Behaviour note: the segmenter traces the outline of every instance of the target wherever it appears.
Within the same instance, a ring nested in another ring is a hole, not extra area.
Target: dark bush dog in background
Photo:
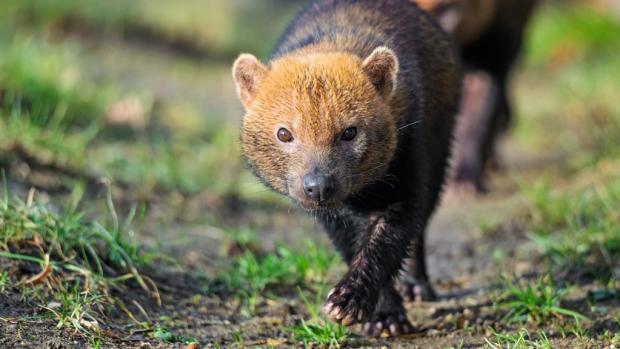
[[[331,320],[347,325],[362,322],[369,335],[397,335],[411,331],[395,281],[406,296],[432,296],[424,260],[424,230],[438,200],[444,181],[461,87],[461,78],[457,53],[449,38],[432,18],[408,0],[327,0],[315,3],[299,14],[280,39],[268,64],[264,65],[251,55],[243,54],[234,62],[233,73],[240,99],[246,111],[243,121],[241,139],[246,158],[255,174],[274,190],[288,196],[319,219],[349,266],[349,271],[329,294],[324,310]],[[411,274],[396,280],[405,259],[411,253]]]
[[[455,134],[456,144],[454,152],[452,180],[456,186],[468,192],[484,192],[487,188],[485,181],[485,169],[491,165],[496,165],[496,144],[499,136],[508,129],[511,119],[511,109],[507,91],[507,86],[511,71],[521,50],[525,27],[538,1],[534,0],[414,0],[423,8],[435,15],[444,28],[453,35],[459,46],[465,71],[463,96],[457,129]]]

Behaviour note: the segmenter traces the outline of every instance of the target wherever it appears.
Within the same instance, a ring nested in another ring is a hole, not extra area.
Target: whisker
[[[406,128],[411,126],[416,125],[422,122],[422,120],[418,120],[416,121],[411,123],[400,127],[397,129],[397,133],[398,132]]]
[[[387,165],[388,164],[380,164],[380,165],[370,169],[364,172],[350,175],[345,177],[346,179],[362,176],[371,173],[371,172]]]

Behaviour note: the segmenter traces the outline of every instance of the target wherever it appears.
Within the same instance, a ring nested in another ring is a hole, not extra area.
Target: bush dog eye
[[[284,128],[280,128],[277,132],[277,136],[278,140],[284,143],[288,143],[293,141],[293,137],[291,133],[288,129]]]
[[[357,133],[357,128],[353,127],[349,127],[351,128],[347,128],[342,134],[341,139],[344,141],[351,141],[356,137]]]

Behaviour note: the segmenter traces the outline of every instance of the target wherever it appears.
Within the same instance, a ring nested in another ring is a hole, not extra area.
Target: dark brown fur
[[[241,139],[245,155],[255,174],[276,191],[289,196],[319,219],[349,266],[349,271],[330,293],[324,309],[330,319],[348,325],[362,321],[369,335],[397,335],[411,330],[398,294],[392,285],[409,253],[415,262],[415,279],[431,293],[424,263],[424,230],[437,203],[444,180],[461,84],[457,54],[451,42],[431,17],[407,0],[324,0],[312,4],[298,15],[277,44],[271,61],[265,66],[250,55],[242,55],[235,64],[233,72],[246,113],[243,122]],[[304,180],[308,175],[329,178],[334,187],[327,199],[319,201],[308,195]],[[343,140],[343,131],[356,127],[357,135],[353,140]],[[285,141],[278,140],[279,129],[289,130],[292,136]],[[410,278],[404,282],[412,289],[414,280]]]

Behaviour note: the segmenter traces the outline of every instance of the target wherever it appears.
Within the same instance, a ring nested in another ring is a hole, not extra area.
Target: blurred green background
[[[1,21],[0,38],[0,90],[2,98],[2,158],[11,157],[15,148],[43,163],[100,176],[108,176],[117,181],[137,186],[144,194],[154,188],[191,193],[206,190],[218,195],[241,195],[246,198],[260,195],[261,189],[256,189],[252,178],[245,173],[240,158],[237,133],[241,110],[235,96],[229,73],[231,63],[239,52],[247,51],[266,56],[273,41],[296,6],[293,2],[209,1],[161,2],[156,5],[148,1],[78,2],[77,1],[45,1],[3,2],[0,6]]]
[[[191,193],[207,191],[219,196],[233,196],[248,199],[271,196],[244,171],[237,140],[241,112],[229,74],[231,62],[239,52],[253,52],[264,59],[286,22],[301,5],[302,1],[190,1],[153,3],[149,1],[4,1],[0,6],[0,94],[2,98],[0,150],[6,166],[16,150],[41,162],[97,176],[109,176],[115,181],[134,186],[144,195],[154,188]],[[544,6],[530,28],[522,68],[513,87],[518,115],[514,140],[520,144],[517,152],[579,152],[596,158],[615,152],[619,133],[617,116],[620,109],[616,103],[620,65],[615,58],[619,48],[618,34],[620,27],[614,13],[585,2],[573,1]]]

